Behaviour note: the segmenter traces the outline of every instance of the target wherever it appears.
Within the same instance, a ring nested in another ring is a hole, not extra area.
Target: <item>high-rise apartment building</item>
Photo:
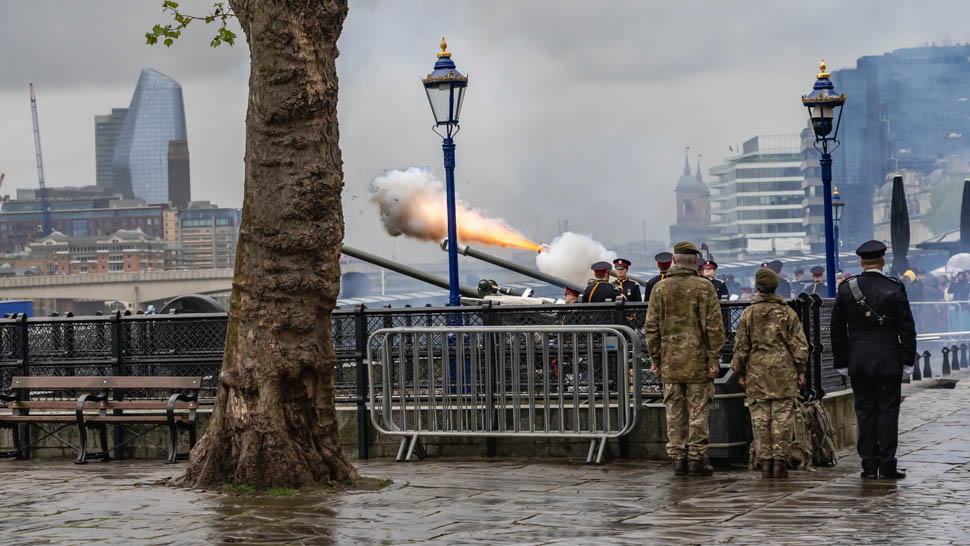
[[[887,175],[902,169],[925,174],[937,168],[942,158],[970,151],[970,44],[952,46],[931,46],[901,49],[881,55],[860,57],[854,68],[833,71],[831,78],[837,90],[846,94],[839,137],[841,145],[833,154],[833,183],[838,186],[846,206],[843,214],[842,237],[845,246],[851,248],[873,237],[873,192],[885,183]]]
[[[118,189],[112,165],[112,160],[116,144],[120,135],[128,112],[127,108],[113,108],[111,114],[95,116],[96,185],[100,188],[112,190]]]
[[[195,269],[222,268],[230,268],[234,266],[241,210],[229,208],[217,208],[206,202],[194,202],[189,204],[189,208],[178,211],[179,226],[178,231],[180,254],[179,261],[185,267]]]
[[[175,141],[187,141],[182,89],[177,81],[155,70],[145,69],[141,73],[120,134],[113,153],[112,166],[116,182],[124,191],[126,196],[133,196],[152,204],[170,202],[169,160],[170,142]],[[186,146],[184,156],[186,164],[188,154]],[[187,175],[183,183],[188,184]]]
[[[716,192],[712,198],[713,227],[721,233],[711,238],[710,245],[715,255],[741,259],[751,257],[764,257],[803,252],[806,233],[803,228],[803,200],[804,196],[800,137],[796,135],[759,135],[743,143],[740,155],[727,158],[725,163],[711,168],[709,173],[718,178],[709,186]]]

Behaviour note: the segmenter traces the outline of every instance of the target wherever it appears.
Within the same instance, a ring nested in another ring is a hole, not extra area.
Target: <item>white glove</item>
[[[848,376],[848,368],[836,368],[836,371],[843,376]]]
[[[904,365],[903,368],[903,376],[904,378],[908,377],[912,375],[914,370],[914,366],[912,365]]]

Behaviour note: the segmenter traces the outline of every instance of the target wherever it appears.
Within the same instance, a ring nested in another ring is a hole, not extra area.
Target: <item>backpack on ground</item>
[[[834,438],[834,432],[828,414],[820,400],[806,400],[796,399],[793,433],[790,449],[789,465],[794,468],[807,468],[833,466],[837,463],[837,459]]]

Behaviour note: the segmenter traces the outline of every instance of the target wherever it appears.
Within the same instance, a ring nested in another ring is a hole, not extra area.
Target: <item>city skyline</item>
[[[961,23],[970,8],[961,2],[933,2],[918,8],[862,2],[847,6],[831,2],[810,14],[769,3],[747,8],[626,3],[592,21],[581,3],[532,4],[515,9],[423,2],[410,5],[353,2],[339,45],[340,125],[346,183],[344,202],[348,244],[365,243],[374,252],[438,259],[440,251],[424,243],[392,239],[384,234],[366,194],[370,181],[388,169],[427,164],[441,172],[439,143],[429,129],[430,115],[418,79],[430,70],[441,34],[448,37],[458,68],[471,75],[461,134],[458,138],[458,195],[507,221],[533,238],[545,242],[554,237],[560,219],[569,218],[572,230],[592,234],[608,245],[639,239],[641,219],[651,222],[646,238],[663,238],[673,219],[673,188],[682,167],[684,144],[705,155],[705,164],[714,165],[751,134],[797,134],[806,121],[799,99],[812,86],[819,57],[825,57],[833,70],[855,66],[856,58],[948,38],[966,40]],[[12,39],[41,24],[57,36],[59,30],[88,20],[91,36],[71,36],[73,47],[55,37],[50,44],[33,44],[0,60],[7,81],[0,85],[0,169],[8,172],[4,193],[37,185],[32,160],[26,81],[36,81],[49,183],[54,186],[94,184],[95,162],[91,117],[128,102],[134,72],[150,65],[180,81],[186,93],[187,130],[192,134],[194,197],[240,207],[248,51],[243,47],[208,49],[208,28],[191,28],[171,49],[143,47],[143,32],[160,19],[159,6],[125,6],[94,2],[83,9],[40,2],[18,8],[17,25],[0,23],[0,28]],[[610,191],[587,200],[589,186],[611,187]],[[554,32],[533,32],[532,25],[560,29]],[[187,6],[203,11],[206,2],[189,2]],[[758,88],[758,101],[752,104],[750,90]],[[741,24],[750,36],[736,34]],[[825,41],[816,33],[825,27]]]

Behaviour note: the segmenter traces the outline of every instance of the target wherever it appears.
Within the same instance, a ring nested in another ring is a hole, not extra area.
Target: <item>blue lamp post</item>
[[[838,147],[837,135],[841,119],[842,109],[846,99],[844,94],[836,94],[823,59],[812,92],[806,96],[802,96],[802,102],[808,111],[815,135],[815,148],[821,152],[820,165],[823,187],[823,204],[826,258],[826,281],[829,299],[835,297],[836,283],[835,277],[836,259],[836,248],[834,232],[832,193],[832,162],[831,151]]]
[[[459,241],[457,235],[454,179],[455,157],[455,146],[453,138],[459,130],[459,115],[468,78],[459,72],[448,51],[446,40],[442,38],[440,51],[432,73],[422,79],[435,120],[434,131],[444,139],[442,145],[446,175],[447,225],[449,272],[449,306],[461,306],[457,251]]]
[[[833,189],[832,201],[834,220],[835,257],[835,266],[837,271],[840,270],[840,251],[841,247],[840,232],[840,227],[842,211],[846,203],[841,199],[837,185]]]

